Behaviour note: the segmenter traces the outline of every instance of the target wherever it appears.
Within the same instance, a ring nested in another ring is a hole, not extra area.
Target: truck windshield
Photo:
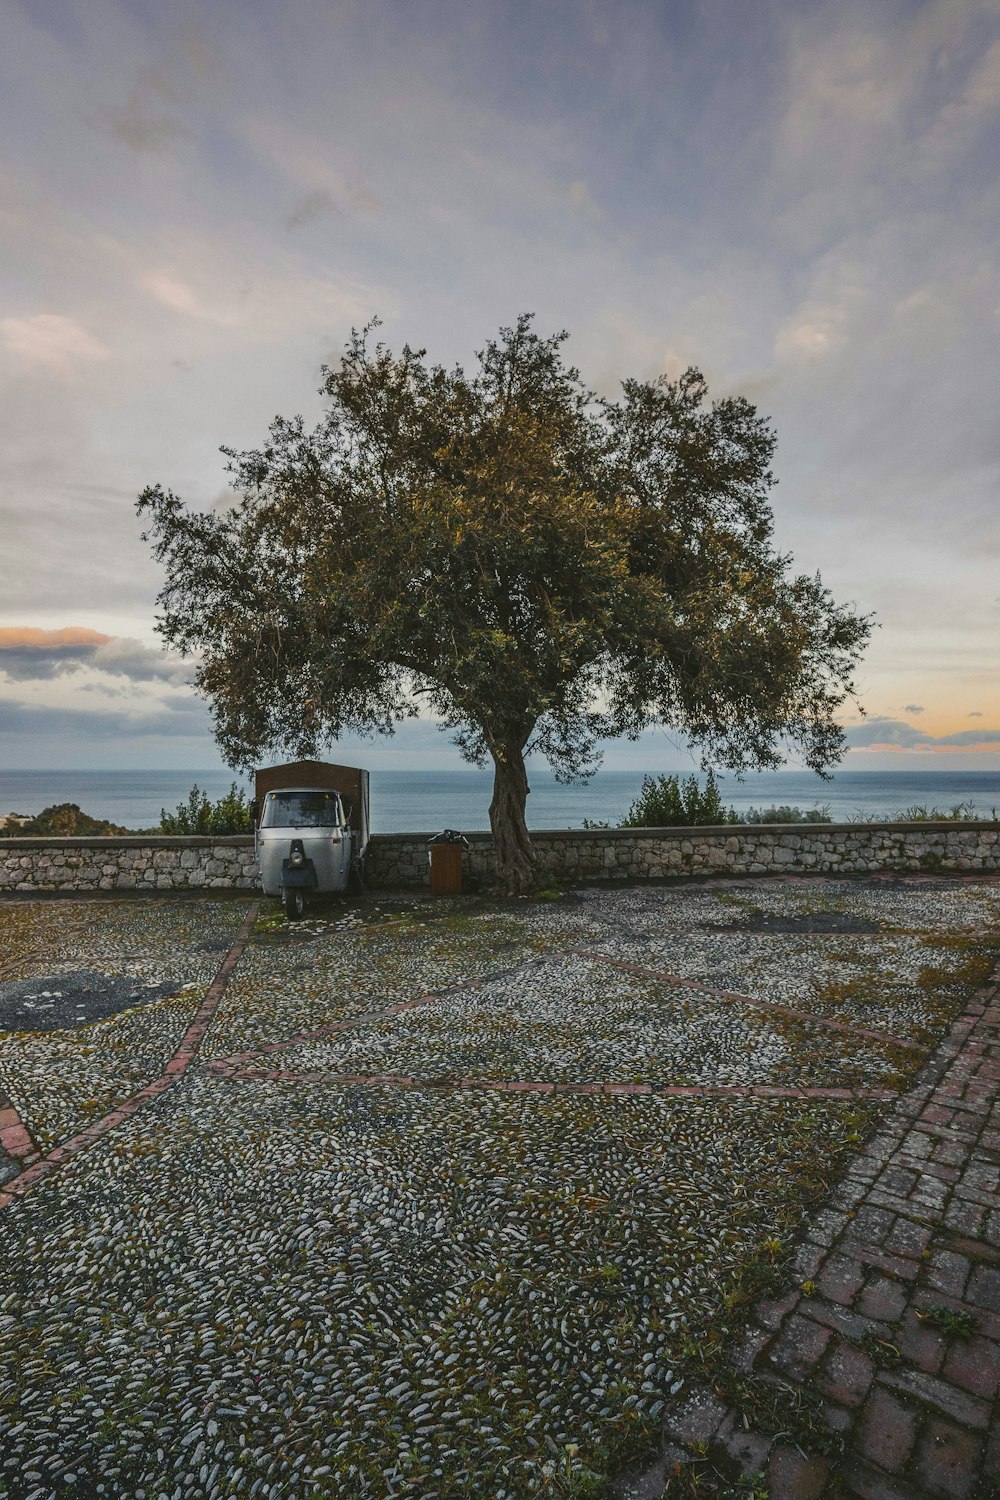
[[[303,790],[271,793],[266,796],[260,827],[327,827],[340,826],[341,822],[339,797],[335,792]]]

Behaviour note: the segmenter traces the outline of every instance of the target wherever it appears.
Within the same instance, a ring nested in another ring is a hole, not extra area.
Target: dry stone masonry
[[[798,874],[926,873],[1000,870],[1000,824],[974,823],[779,825],[749,827],[538,831],[532,834],[543,875],[558,883],[663,880],[681,877]],[[110,838],[18,838],[0,841],[0,891],[247,889],[257,886],[258,876],[251,837],[114,837]],[[374,836],[366,860],[366,881],[374,889],[420,889],[429,885],[427,833]],[[469,889],[491,886],[495,875],[494,843],[488,833],[472,833],[465,859],[466,884]]]
[[[751,826],[747,827],[544,831],[532,834],[542,870],[555,882],[636,881],[715,875],[735,876],[804,873],[838,873],[980,871],[1000,871],[1000,824],[865,824]],[[414,888],[428,884],[426,835],[381,836],[372,840],[365,870],[371,886]],[[494,873],[493,844],[489,834],[472,834],[464,867],[473,882],[491,883]]]
[[[171,837],[44,838],[36,837],[0,841],[0,891],[107,891],[201,889],[254,889],[258,884],[258,872],[251,838]]]

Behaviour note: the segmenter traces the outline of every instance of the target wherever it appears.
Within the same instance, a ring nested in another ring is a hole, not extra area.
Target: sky
[[[189,666],[162,653],[153,625],[160,576],[133,510],[138,491],[158,481],[199,509],[220,503],[226,488],[220,445],[258,447],[275,414],[319,417],[319,366],[338,357],[351,328],[379,314],[386,342],[426,347],[430,360],[469,366],[487,336],[531,310],[539,332],[570,331],[569,355],[592,387],[612,397],[623,379],[702,368],[712,395],[744,394],[777,430],[776,542],[803,572],[819,571],[837,599],[875,613],[880,623],[858,678],[864,715],[847,711],[848,769],[1000,770],[998,471],[1000,467],[1000,0],[515,0],[216,0],[212,1],[0,0],[0,764],[8,768],[199,767],[219,764],[206,709],[189,688]],[[458,768],[459,754],[431,724],[413,724],[386,743],[341,742],[333,758],[375,766]],[[686,749],[657,734],[608,746],[605,765],[661,771],[690,766]]]

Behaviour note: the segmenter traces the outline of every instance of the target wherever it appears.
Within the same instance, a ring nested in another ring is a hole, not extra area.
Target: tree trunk
[[[522,895],[531,891],[535,883],[535,852],[531,844],[525,820],[526,799],[530,791],[521,746],[509,741],[493,750],[495,769],[493,798],[489,808],[491,826],[496,847],[499,888],[509,895]]]

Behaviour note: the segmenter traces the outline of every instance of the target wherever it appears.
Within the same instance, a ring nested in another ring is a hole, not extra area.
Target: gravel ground
[[[77,1132],[162,1074],[232,940],[249,904],[246,899],[223,901],[130,900],[0,903],[0,1082],[38,1145],[48,1149]]]
[[[829,1030],[817,1018],[849,1019],[926,1045],[969,995],[985,956],[1000,950],[1000,886],[941,881],[916,885],[805,882],[583,892],[555,903],[382,903],[326,910],[291,928],[270,905],[239,961],[193,1067],[166,1092],[0,1212],[0,1494],[6,1499],[212,1500],[216,1497],[520,1497],[589,1495],[656,1439],[660,1407],[681,1389],[695,1348],[730,1319],[761,1263],[790,1245],[806,1202],[827,1186],[882,1106],[816,1097],[626,1097],[456,1089],[456,1074],[502,1081],[904,1086],[925,1055]],[[246,898],[230,902],[0,903],[0,981],[19,1003],[87,971],[129,1002],[125,1010],[50,1030],[43,1024],[0,1033],[0,1079],[40,1145],[52,1146],[162,1074],[247,910]],[[278,1043],[254,1065],[283,1071],[405,1072],[436,1080],[435,1089],[223,1078],[205,1070],[209,1060]],[[569,951],[579,947],[793,1007],[791,1020],[687,986],[657,981]],[[431,993],[438,997],[395,1015],[368,1015]],[[346,1021],[348,1030],[296,1043],[296,1036]]]
[[[0,901],[0,978],[20,956],[49,963],[82,962],[89,957],[116,958],[158,955],[169,961],[181,952],[225,953],[248,907],[248,898],[244,895],[223,900],[138,899],[17,901]]]
[[[202,983],[190,983],[152,1004],[147,1004],[75,1031],[24,1033],[0,1038],[0,1080],[38,1145],[51,1148],[102,1116],[163,1073],[197,1009],[209,977],[205,976]]]
[[[57,1472],[62,1494],[419,1496],[564,1494],[653,1429],[658,1409],[677,1385],[686,1332],[714,1310],[722,1285],[794,1202],[794,1172],[759,1173],[761,1151],[791,1156],[781,1143],[822,1152],[845,1131],[845,1108],[754,1101],[705,1104],[649,1099],[604,1101],[456,1093],[428,1098],[391,1091],[228,1085],[193,1079],[67,1170],[60,1191],[43,1190],[0,1218],[0,1256],[16,1273],[0,1306],[0,1474],[48,1491]]]
[[[279,945],[260,936],[246,949],[237,975],[228,988],[206,1046],[206,1056],[216,1058],[272,1042],[284,1041],[300,1033],[430,992],[476,980],[496,971],[513,967],[537,953],[537,946],[520,940],[516,923],[493,917],[483,920],[458,916],[430,924],[413,922],[398,926],[373,926],[350,932],[335,929],[312,940]]]
[[[665,887],[636,887],[619,890],[588,889],[577,893],[572,909],[556,904],[533,919],[544,924],[550,915],[558,922],[635,928],[646,933],[676,929],[687,931],[700,927],[725,928],[742,925],[751,928],[767,915],[778,921],[815,917],[821,929],[838,916],[861,920],[878,928],[947,933],[1000,926],[1000,884],[933,880],[905,883],[882,880],[867,882],[805,879],[797,881],[718,882],[707,886]]]
[[[802,1084],[843,1087],[880,1087],[905,1064],[898,1051],[848,1037],[831,1038],[828,1032],[807,1022],[800,1025],[678,986],[652,985],[583,958],[573,956],[535,964],[482,987],[444,998],[358,1032],[285,1050],[270,1065],[290,1070],[321,1069],[345,1073],[401,1073],[427,1079],[442,1075],[509,1080],[637,1082],[665,1085],[710,1084]]]
[[[957,1004],[982,982],[991,951],[987,939],[953,947],[911,933],[843,936],[706,931],[650,938],[604,935],[589,946],[595,951],[653,970],[680,976],[847,1023],[925,1042],[940,1034]]]

